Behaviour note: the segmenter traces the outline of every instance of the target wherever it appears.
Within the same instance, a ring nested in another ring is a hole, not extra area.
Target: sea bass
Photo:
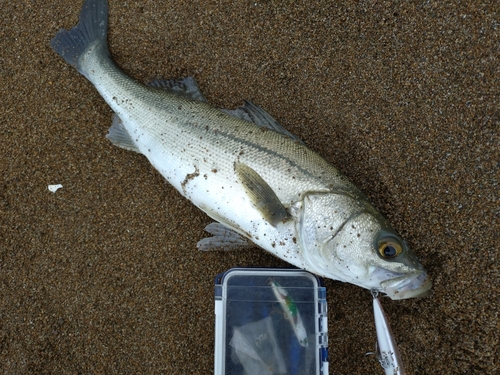
[[[325,160],[304,145],[302,141],[287,131],[260,107],[248,102],[242,107],[231,111],[218,109],[209,105],[193,79],[155,81],[149,85],[143,85],[124,74],[112,59],[107,44],[108,6],[106,0],[86,0],[82,8],[78,24],[70,30],[60,30],[51,42],[52,48],[91,82],[116,114],[107,136],[114,145],[143,154],[160,173],[185,197],[216,221],[205,229],[214,236],[202,240],[197,244],[200,249],[237,248],[255,244],[293,265],[325,277],[350,283],[389,295],[393,300],[428,295],[432,284],[426,272],[415,256],[387,221],[368,201],[367,197]]]

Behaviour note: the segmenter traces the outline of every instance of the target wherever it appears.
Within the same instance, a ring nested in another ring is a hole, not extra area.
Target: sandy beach
[[[499,298],[500,168],[500,3],[493,1],[447,2],[332,1],[110,1],[109,46],[116,61],[128,74],[145,83],[155,78],[195,77],[209,102],[221,108],[236,108],[247,98],[265,109],[291,132],[348,176],[392,223],[426,267],[434,282],[432,297],[400,301],[382,299],[408,374],[498,374],[500,351]],[[287,267],[286,263],[257,248],[230,252],[199,252],[196,247],[211,219],[186,200],[153,169],[144,156],[118,148],[105,139],[113,113],[91,84],[50,48],[50,41],[59,29],[76,25],[82,1],[1,1],[0,56],[0,374],[213,374],[214,326],[214,275],[237,266]],[[376,347],[370,291],[327,279],[330,374],[384,374],[374,356],[364,356]],[[52,184],[64,185],[54,193],[47,189]]]

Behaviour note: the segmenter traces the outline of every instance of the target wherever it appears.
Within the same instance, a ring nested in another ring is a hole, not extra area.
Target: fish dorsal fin
[[[124,126],[122,121],[119,116],[115,113],[112,120],[112,124],[108,131],[109,132],[106,136],[115,146],[140,153],[141,153],[135,144],[127,131]]]
[[[221,109],[226,113],[233,116],[253,123],[258,126],[266,128],[287,136],[294,140],[304,144],[302,140],[288,131],[280,124],[270,115],[264,110],[260,107],[250,102],[245,100],[244,105],[233,110]]]
[[[156,79],[149,83],[148,86],[154,87],[161,88],[173,93],[184,96],[190,99],[202,102],[207,102],[206,98],[203,95],[196,81],[193,77],[189,76],[182,79]]]
[[[244,105],[233,110],[221,109],[224,112],[234,117],[242,119],[253,123],[257,125],[274,131],[284,135],[302,144],[305,144],[302,140],[287,130],[280,124],[275,119],[259,106],[254,104],[249,101],[245,100]],[[202,102],[207,102],[196,81],[193,76],[189,76],[182,79],[155,79],[148,84],[149,86],[163,89],[176,94],[184,96],[190,99]]]
[[[285,208],[273,190],[255,170],[245,164],[237,161],[234,166],[236,173],[252,203],[263,216],[266,221],[275,226],[281,222],[288,220],[289,216]]]
[[[197,248],[202,251],[219,250],[232,250],[239,249],[243,247],[250,247],[254,245],[239,234],[220,223],[215,222],[205,226],[205,231],[213,235],[212,237],[208,237],[201,240],[197,243]]]

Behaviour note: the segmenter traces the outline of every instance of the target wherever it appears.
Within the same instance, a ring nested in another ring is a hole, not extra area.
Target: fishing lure
[[[377,358],[384,369],[386,375],[404,375],[405,373],[402,360],[395,339],[384,311],[378,296],[378,292],[372,290],[374,317],[378,343]]]
[[[277,299],[280,303],[287,317],[291,324],[293,330],[297,338],[300,345],[304,347],[308,347],[308,340],[306,330],[302,320],[296,304],[287,291],[282,287],[275,281],[271,280],[270,283],[274,294]]]

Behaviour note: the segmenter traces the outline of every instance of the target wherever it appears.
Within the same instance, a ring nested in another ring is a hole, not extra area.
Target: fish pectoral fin
[[[189,76],[182,79],[156,79],[149,83],[148,86],[164,89],[169,92],[184,96],[190,99],[202,102],[207,102],[198,85],[196,81],[193,77]]]
[[[305,144],[302,140],[287,130],[280,124],[270,115],[264,110],[259,106],[245,100],[244,105],[233,110],[221,109],[226,113],[232,116],[246,121],[251,122],[260,127],[266,128],[289,137],[290,138],[302,144]]]
[[[251,247],[255,245],[239,234],[220,223],[215,222],[205,226],[205,231],[213,235],[212,237],[208,237],[201,240],[197,243],[197,248],[202,251],[219,250],[233,250],[240,249],[243,247]]]
[[[116,113],[115,113],[113,117],[112,124],[108,131],[110,132],[106,136],[115,146],[140,153],[141,152],[137,147],[133,141],[129,134],[125,128],[122,121]]]
[[[265,220],[275,227],[281,222],[286,222],[289,218],[289,214],[273,190],[255,170],[245,164],[237,161],[234,166],[236,173],[252,203],[263,216]]]

